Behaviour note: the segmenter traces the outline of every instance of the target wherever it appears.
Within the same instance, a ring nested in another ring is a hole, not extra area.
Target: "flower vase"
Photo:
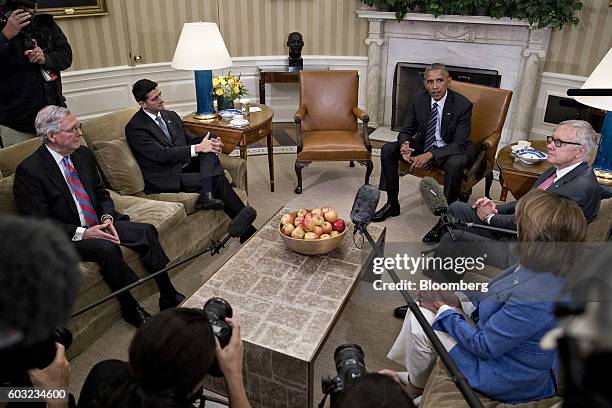
[[[221,97],[217,97],[217,105],[218,111],[224,110],[227,109],[234,109],[234,100],[230,99],[220,96]]]

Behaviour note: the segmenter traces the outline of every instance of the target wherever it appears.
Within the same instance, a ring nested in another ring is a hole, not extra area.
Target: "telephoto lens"
[[[206,302],[203,309],[207,315],[213,333],[219,342],[221,348],[224,348],[230,341],[232,334],[232,327],[225,322],[226,317],[233,318],[233,311],[231,305],[224,299],[217,297],[213,297]],[[209,374],[216,377],[222,377],[223,375],[218,365],[218,363],[215,359],[215,361],[209,370]]]
[[[347,385],[354,381],[358,378],[367,373],[365,365],[365,356],[361,347],[356,344],[345,344],[337,347],[334,354],[334,360],[337,372],[337,376],[333,378],[329,376],[322,378],[322,390],[324,397],[319,406],[323,406],[327,395],[330,394],[331,403],[330,407],[335,407],[336,401]]]

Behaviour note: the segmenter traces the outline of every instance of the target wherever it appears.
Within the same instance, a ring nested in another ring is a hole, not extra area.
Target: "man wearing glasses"
[[[20,212],[28,216],[53,219],[61,230],[70,238],[83,261],[98,263],[103,278],[113,292],[135,282],[138,278],[124,260],[119,245],[127,247],[137,252],[146,270],[150,273],[163,269],[169,261],[158,240],[156,228],[150,224],[131,222],[128,216],[118,213],[98,173],[93,155],[86,147],[80,145],[81,127],[75,115],[65,108],[51,105],[44,108],[38,113],[35,122],[36,130],[43,143],[35,152],[21,162],[16,170],[13,189],[16,205]],[[138,328],[151,317],[127,291],[118,297],[124,319]],[[173,286],[167,274],[162,274],[155,278],[160,291],[159,307],[163,309],[177,306],[185,298]]]

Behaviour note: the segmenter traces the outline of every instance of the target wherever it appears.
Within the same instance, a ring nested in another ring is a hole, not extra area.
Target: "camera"
[[[322,389],[324,396],[323,400],[319,406],[323,406],[326,397],[329,393],[331,401],[331,407],[334,407],[339,396],[345,390],[346,386],[354,381],[363,375],[367,373],[365,365],[365,356],[361,347],[356,344],[346,344],[338,346],[334,353],[334,360],[337,373],[336,377],[332,378],[328,376],[322,378]]]
[[[225,322],[226,317],[232,318],[233,312],[231,305],[225,300],[218,297],[213,297],[206,302],[203,309],[207,316],[211,326],[212,332],[219,342],[221,347],[224,348],[230,341],[232,334],[232,327]],[[217,362],[215,361],[209,371],[212,376],[219,377],[223,377]]]
[[[11,14],[14,10],[23,9],[35,9],[37,2],[36,0],[0,0],[0,29],[4,28]],[[22,29],[25,37],[24,41],[24,45],[26,49],[33,49],[32,34],[31,24]]]

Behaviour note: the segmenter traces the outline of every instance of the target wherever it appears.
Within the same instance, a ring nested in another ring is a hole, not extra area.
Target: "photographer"
[[[52,16],[47,14],[35,14],[33,8],[25,7],[24,4],[35,6],[36,2],[27,0],[0,0],[0,21],[6,20],[0,34],[0,117],[0,136],[4,147],[32,138],[35,134],[34,121],[39,110],[48,105],[66,106],[62,91],[60,71],[70,68],[72,61],[72,50],[63,32],[54,21]]]
[[[346,389],[340,396],[336,404],[338,408],[413,408],[415,407],[410,396],[397,376],[397,374],[389,370],[383,370],[379,373],[368,373],[362,376],[356,381],[349,384]]]
[[[55,328],[65,323],[77,297],[80,273],[78,266],[78,257],[67,238],[57,233],[54,225],[50,222],[3,215],[0,221],[0,237],[4,237],[0,245],[0,337],[0,387],[67,388],[69,383],[69,365],[65,355],[65,349],[71,341],[71,335],[66,336]],[[72,397],[70,402],[49,399],[48,405],[44,402],[0,404],[0,406],[58,407],[75,406]]]
[[[571,270],[582,249],[580,243],[585,241],[587,222],[578,204],[548,191],[533,189],[519,201],[516,208],[518,231],[517,257],[520,261],[491,280],[487,292],[421,293],[421,310],[469,383],[475,390],[493,399],[512,404],[548,398],[555,395],[558,381],[558,356],[556,352],[542,349],[539,345],[543,335],[558,326],[554,311],[555,303],[563,299],[561,294],[564,278]],[[401,333],[389,353],[389,358],[406,366],[410,383],[422,391],[436,359],[436,354],[430,342],[412,315],[406,316]]]
[[[203,406],[204,398],[202,393],[205,377],[216,361],[225,379],[229,396],[230,408],[250,408],[243,383],[242,365],[243,361],[243,346],[240,336],[240,328],[236,319],[228,318],[224,319],[233,329],[231,338],[225,347],[221,348],[214,334],[205,311],[198,309],[178,308],[166,310],[156,315],[136,332],[129,349],[129,362],[114,360],[107,360],[99,363],[91,370],[84,384],[78,406],[88,408],[100,407],[161,408],[179,408],[191,407],[198,402]]]

